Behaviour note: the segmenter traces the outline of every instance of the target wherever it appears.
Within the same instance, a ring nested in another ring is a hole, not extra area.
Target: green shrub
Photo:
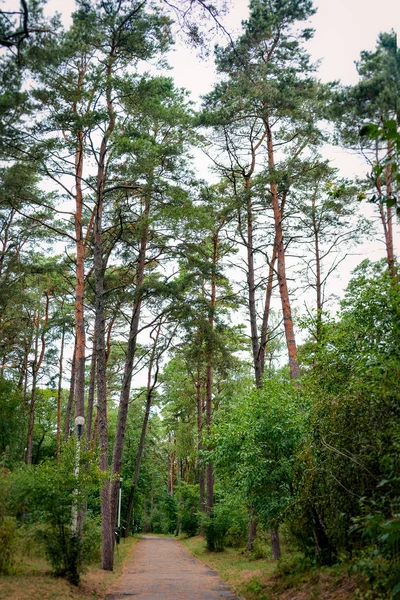
[[[216,552],[223,551],[226,544],[225,537],[228,527],[227,522],[220,518],[213,512],[209,515],[204,515],[201,521],[201,527],[205,535],[207,550]]]
[[[199,505],[200,501],[199,496],[199,485],[192,485],[182,482],[177,489],[177,494],[178,508],[177,512],[178,518],[178,527],[181,533],[185,534],[189,537],[196,535],[199,529]]]
[[[64,450],[60,465],[48,460],[36,466],[23,467],[9,477],[12,481],[11,500],[14,504],[14,510],[24,515],[25,523],[35,525],[35,539],[43,545],[46,556],[53,569],[55,575],[64,577],[77,586],[79,582],[79,575],[82,570],[84,562],[90,562],[98,555],[99,537],[99,526],[90,521],[85,525],[82,539],[72,531],[72,507],[74,503],[77,511],[84,509],[85,501],[94,486],[98,490],[99,482],[96,468],[91,468],[89,455],[81,454],[82,463],[78,477],[74,475],[76,455],[73,439]]]
[[[8,516],[1,516],[0,521],[0,574],[6,574],[11,573],[14,562],[14,555],[16,548],[17,534],[16,522],[15,518]]]
[[[251,552],[252,557],[256,560],[268,558],[271,558],[272,554],[270,536],[270,532],[264,529],[260,526],[258,526],[257,531],[257,535],[253,543],[253,548]]]
[[[14,556],[16,548],[17,536],[16,525],[16,521],[13,517],[9,515],[10,510],[9,505],[10,487],[11,483],[9,473],[5,469],[0,472],[0,574],[6,574],[11,571],[14,563]]]
[[[101,521],[100,517],[95,517],[89,513],[84,518],[82,545],[82,554],[84,558],[84,564],[92,564],[101,561]]]

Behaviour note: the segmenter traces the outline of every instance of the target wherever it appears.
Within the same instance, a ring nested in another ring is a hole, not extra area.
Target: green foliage
[[[399,493],[395,458],[400,421],[398,408],[400,400],[398,386],[400,358],[399,350],[400,334],[400,304],[398,291],[382,263],[372,264],[365,260],[356,270],[345,295],[338,321],[325,325],[323,342],[316,349],[313,368],[304,379],[303,388],[312,400],[308,428],[307,441],[298,456],[295,481],[296,494],[292,509],[291,528],[303,549],[323,563],[331,563],[342,555],[357,552],[369,545],[373,554],[378,555],[385,561],[399,560],[396,556],[398,542],[396,531]]]
[[[223,515],[217,515],[212,510],[211,514],[205,514],[201,520],[201,529],[205,532],[206,546],[208,551],[214,551],[218,552],[223,550],[225,545],[225,538],[229,525],[229,520],[223,518]]]
[[[169,494],[165,494],[163,498],[158,500],[156,508],[152,512],[150,518],[150,526],[152,533],[171,534],[176,532],[178,513],[177,515],[178,507],[177,500]]]
[[[381,462],[382,473],[385,477],[377,485],[371,498],[364,498],[360,501],[361,513],[354,521],[353,531],[365,538],[370,549],[364,551],[363,555],[354,568],[367,576],[374,589],[383,592],[391,590],[394,598],[400,598],[400,541],[400,434],[397,434],[388,450],[387,454],[382,457]]]
[[[0,575],[11,573],[14,562],[14,556],[16,548],[17,535],[16,534],[16,520],[14,517],[7,515],[9,507],[10,481],[9,474],[4,470],[0,475],[0,549]]]
[[[201,520],[201,530],[205,532],[208,551],[221,551],[226,547],[237,547],[244,546],[246,540],[248,523],[248,512],[244,503],[240,496],[233,494],[229,494],[222,498],[217,497],[217,501],[210,514],[203,514]]]
[[[7,574],[11,572],[14,564],[14,556],[16,547],[17,533],[16,519],[9,516],[2,516],[0,519],[0,545],[1,549],[0,558],[0,574]]]
[[[9,468],[19,461],[23,454],[23,443],[26,421],[22,395],[16,388],[12,382],[0,377],[0,454],[2,463],[5,467]]]
[[[293,471],[296,451],[303,440],[305,414],[301,399],[290,382],[275,376],[265,381],[263,390],[253,390],[247,395],[237,398],[228,406],[222,407],[216,418],[212,436],[214,450],[210,454],[215,464],[216,472],[227,489],[238,491],[248,505],[254,508],[260,520],[268,526],[277,526],[284,518],[292,496]]]
[[[79,476],[74,475],[76,455],[73,439],[64,451],[60,465],[48,460],[36,466],[24,467],[10,475],[10,506],[16,515],[24,514],[24,522],[36,525],[36,537],[44,546],[46,555],[52,567],[55,575],[65,577],[74,584],[79,583],[79,575],[82,570],[84,562],[93,560],[99,540],[98,526],[94,529],[87,524],[86,528],[87,534],[84,540],[71,529],[73,503],[79,512],[93,487],[97,490],[100,482],[96,469],[91,466],[89,455],[82,454]]]
[[[199,495],[199,486],[197,485],[186,484],[185,482],[181,482],[179,486],[176,490],[176,495],[178,503],[178,526],[180,531],[190,537],[197,534],[199,527],[199,506],[200,502]]]

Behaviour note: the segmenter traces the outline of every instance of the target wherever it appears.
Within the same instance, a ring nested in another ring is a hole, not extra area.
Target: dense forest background
[[[115,540],[134,531],[204,535],[210,552],[232,545],[253,550],[258,539],[269,533],[273,558],[281,557],[281,540],[316,564],[328,565],[348,561],[370,581],[372,598],[400,597],[399,376],[400,309],[398,271],[394,243],[398,198],[400,56],[394,31],[377,33],[376,49],[362,52],[357,65],[359,80],[354,86],[320,82],[304,46],[314,33],[306,24],[314,12],[311,0],[251,0],[249,17],[235,40],[224,25],[222,7],[202,1],[78,0],[70,27],[63,28],[59,16],[44,18],[42,2],[22,0],[17,11],[0,10],[1,77],[0,82],[0,451],[2,467],[0,482],[0,573],[11,570],[16,539],[36,539],[42,545],[56,573],[78,583],[82,564],[97,555],[100,544],[102,569],[113,569]],[[211,47],[214,34],[221,40],[214,53],[218,81],[196,109],[186,92],[165,75],[164,55],[178,37],[203,52]],[[343,261],[366,241],[382,240],[386,258],[375,263],[362,256],[339,305],[335,291]],[[358,153],[365,162],[356,179],[345,178],[323,155],[328,142]],[[212,165],[212,177],[200,171],[192,156],[202,150]],[[367,220],[364,206],[372,205],[374,217]]]

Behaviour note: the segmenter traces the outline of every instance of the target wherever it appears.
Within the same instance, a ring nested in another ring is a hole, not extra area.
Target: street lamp
[[[77,432],[78,443],[80,444],[80,440],[82,435],[83,425],[84,427],[85,420],[83,416],[77,416],[74,421],[76,430]]]
[[[75,461],[75,466],[74,473],[76,480],[79,475],[80,453],[80,449],[81,439],[83,428],[85,421],[84,416],[77,416],[74,422],[77,435],[77,441]],[[79,491],[75,488],[73,491],[72,516],[72,522],[71,526],[72,534],[75,535],[77,534],[77,526],[78,514],[76,497]]]

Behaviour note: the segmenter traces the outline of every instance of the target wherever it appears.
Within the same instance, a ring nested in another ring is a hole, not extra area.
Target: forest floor
[[[301,568],[295,560],[285,559],[279,567],[271,558],[265,557],[258,558],[242,549],[227,548],[222,552],[210,552],[206,550],[204,538],[198,537],[182,539],[183,544],[196,556],[217,572],[236,592],[240,596],[246,600],[351,600],[355,598],[360,598],[360,587],[362,583],[348,575],[346,568],[342,567],[322,568]]]
[[[115,559],[115,567],[113,572],[102,571],[98,565],[88,566],[81,578],[80,586],[74,586],[68,583],[65,579],[52,577],[49,565],[43,556],[38,556],[33,552],[24,553],[22,549],[17,558],[14,574],[0,577],[0,598],[6,600],[98,600],[104,597],[106,589],[119,577],[126,562],[130,557],[137,538],[128,538],[127,540],[123,540],[116,550]]]

